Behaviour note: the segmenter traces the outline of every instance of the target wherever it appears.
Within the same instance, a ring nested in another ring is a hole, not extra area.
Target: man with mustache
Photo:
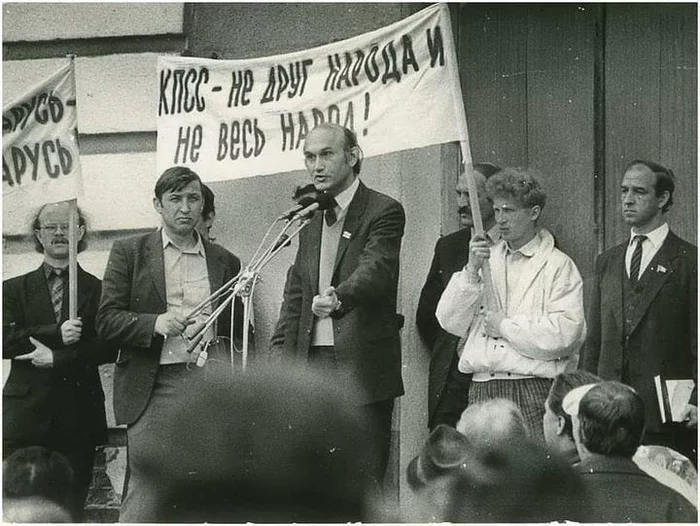
[[[240,260],[223,248],[210,242],[195,229],[202,215],[203,200],[200,177],[189,168],[177,166],[164,170],[155,185],[154,208],[161,217],[162,226],[155,232],[115,241],[110,254],[104,277],[103,291],[96,321],[97,330],[101,337],[121,345],[114,376],[114,405],[116,424],[127,424],[128,450],[128,476],[120,513],[120,522],[155,522],[159,486],[149,483],[148,474],[168,451],[148,438],[154,428],[163,425],[164,415],[171,405],[188,405],[187,387],[205,368],[195,365],[205,342],[214,339],[216,335],[229,336],[230,310],[222,312],[215,326],[208,329],[198,347],[190,351],[188,339],[197,334],[219,302],[208,303],[197,317],[190,317],[191,311],[237,274],[240,268]],[[187,437],[173,437],[173,440],[187,440]]]
[[[430,352],[428,400],[428,426],[431,430],[441,423],[454,427],[466,405],[470,376],[459,371],[457,367],[457,345],[459,338],[443,330],[435,317],[435,310],[440,297],[453,273],[464,268],[468,259],[468,248],[472,229],[474,225],[470,204],[466,172],[462,171],[456,186],[458,210],[461,229],[438,240],[435,246],[434,255],[426,281],[421,291],[416,316],[416,322],[420,336]],[[493,207],[486,194],[486,180],[501,169],[492,163],[476,163],[466,167],[475,181],[479,200],[479,204],[483,225],[487,231],[494,226]],[[497,232],[490,232],[490,235],[497,236]]]
[[[627,165],[621,184],[621,203],[624,222],[630,226],[630,239],[600,255],[596,261],[593,291],[587,318],[589,331],[580,366],[606,380],[618,380],[634,388],[644,400],[646,427],[643,443],[671,447],[697,463],[697,392],[695,388],[679,422],[662,423],[653,378],[658,375],[665,379],[697,379],[697,247],[674,235],[667,223],[667,214],[673,203],[675,176],[671,170],[652,161],[636,160]]]
[[[94,322],[100,299],[101,281],[77,266],[77,318],[69,319],[69,233],[70,203],[64,202],[45,204],[39,211],[32,225],[37,251],[43,253],[44,261],[37,270],[3,282],[3,358],[12,360],[10,375],[3,390],[3,458],[24,447],[39,446],[62,453],[69,461],[74,472],[69,505],[73,521],[82,521],[84,506],[92,476],[95,445],[106,443],[107,433],[103,392],[98,369],[99,364],[115,361],[116,347],[99,339],[95,331]],[[76,235],[78,252],[85,249],[86,223],[79,209]]]

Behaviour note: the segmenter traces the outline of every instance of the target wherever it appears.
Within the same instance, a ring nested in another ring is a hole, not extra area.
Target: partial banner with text
[[[158,173],[173,165],[188,165],[206,181],[227,180],[303,169],[303,147],[306,136],[316,125],[326,122],[338,123],[355,131],[365,157],[454,141],[468,141],[468,137],[448,8],[445,4],[435,4],[395,24],[356,37],[311,49],[288,54],[244,60],[221,60],[164,56],[159,59],[158,74],[159,84],[157,157]]]
[[[79,197],[84,193],[77,137],[77,116],[74,63],[70,59],[67,64],[15,100],[8,103],[3,108],[3,231],[17,233],[40,205]]]

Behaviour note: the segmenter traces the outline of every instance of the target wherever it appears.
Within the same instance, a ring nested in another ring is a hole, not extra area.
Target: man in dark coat
[[[206,343],[217,335],[229,337],[230,313],[225,311],[218,319],[215,332],[212,327],[204,334],[202,344],[192,350],[186,339],[196,336],[219,302],[204,303],[208,296],[237,275],[240,269],[240,260],[222,247],[212,244],[194,230],[202,211],[201,180],[197,174],[185,167],[172,167],[163,173],[156,184],[154,206],[162,219],[162,228],[154,232],[114,242],[105,272],[103,291],[96,322],[97,330],[102,338],[120,343],[120,351],[116,362],[114,382],[114,405],[117,424],[126,424],[128,441],[128,479],[119,519],[124,522],[153,522],[156,518],[157,486],[148,482],[147,475],[159,456],[148,436],[154,427],[162,425],[164,414],[172,404],[187,405],[186,387],[194,378],[206,369],[195,365]],[[204,310],[194,317],[190,314],[198,304],[205,304]],[[172,437],[183,441],[187,437]]]
[[[366,187],[359,179],[361,153],[354,132],[334,124],[321,124],[309,133],[304,148],[306,167],[317,189],[335,198],[335,206],[316,216],[301,233],[295,262],[288,275],[280,317],[271,342],[272,355],[294,357],[311,366],[324,369],[345,386],[358,385],[364,411],[374,430],[375,443],[380,453],[378,477],[383,473],[388,460],[394,398],[403,394],[398,317],[396,313],[400,247],[405,221],[404,208],[394,199]]]
[[[459,338],[443,330],[435,317],[435,311],[440,298],[453,273],[463,268],[467,264],[469,243],[473,224],[466,174],[462,172],[456,187],[458,210],[461,229],[438,239],[430,269],[420,295],[416,316],[416,321],[419,333],[430,354],[428,398],[428,426],[432,431],[439,423],[454,426],[459,419],[462,410],[466,407],[470,376],[457,370],[457,346]],[[482,219],[486,231],[494,226],[492,203],[487,199],[485,186],[487,178],[501,169],[490,163],[478,163],[467,167],[476,182]]]
[[[44,262],[37,270],[3,282],[3,358],[12,360],[10,375],[3,390],[3,458],[23,447],[40,446],[63,453],[68,459],[74,471],[71,508],[74,519],[80,521],[92,474],[95,445],[106,442],[106,423],[103,392],[97,365],[115,360],[117,348],[100,340],[96,334],[94,324],[101,291],[101,281],[78,266],[77,279],[77,318],[69,319],[69,288],[68,273],[69,257],[68,230],[70,207],[68,202],[43,205],[34,221],[33,232],[37,242],[36,249],[44,254]],[[77,239],[79,251],[84,249],[85,221],[79,212]]]
[[[588,334],[580,366],[607,380],[618,380],[633,387],[643,399],[646,407],[646,430],[644,443],[670,447],[688,457],[697,465],[697,392],[695,388],[683,413],[681,422],[662,423],[653,378],[658,375],[663,379],[697,379],[697,248],[670,232],[665,216],[672,204],[675,185],[673,171],[650,161],[633,161],[626,169],[622,183],[622,209],[624,220],[631,228],[630,239],[600,255],[596,263],[592,297],[588,310]]]
[[[581,461],[573,466],[580,475],[591,504],[587,521],[599,523],[646,522],[697,522],[697,510],[681,494],[662,484],[641,470],[632,459],[641,441],[645,425],[645,405],[641,397],[630,387],[614,380],[600,383],[583,385],[572,390],[564,398],[562,405],[564,410],[572,419],[574,439]]]

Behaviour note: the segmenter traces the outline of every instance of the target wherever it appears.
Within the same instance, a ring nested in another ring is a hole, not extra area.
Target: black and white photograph
[[[698,3],[136,2],[2,2],[3,185],[2,202],[3,523],[32,523],[697,523]]]

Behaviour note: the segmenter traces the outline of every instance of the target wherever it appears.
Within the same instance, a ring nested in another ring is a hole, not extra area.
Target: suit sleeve
[[[275,361],[281,358],[284,354],[285,348],[296,348],[296,345],[290,346],[285,346],[286,339],[297,334],[301,312],[302,296],[301,282],[298,273],[299,255],[297,251],[297,258],[294,264],[288,269],[285,284],[282,303],[278,320],[271,339],[269,359]]]
[[[405,214],[402,205],[394,200],[374,218],[370,226],[367,241],[360,255],[357,266],[347,279],[337,285],[336,290],[339,298],[342,302],[342,308],[333,313],[333,317],[341,317],[359,305],[381,302],[393,294],[398,280],[400,248],[405,224]]]
[[[595,271],[591,288],[590,297],[590,303],[587,309],[587,336],[582,351],[579,368],[595,374],[597,374],[601,345],[601,333],[602,329],[601,318],[601,292],[600,287],[602,272],[602,259],[599,255],[595,264]]]
[[[435,247],[433,259],[424,285],[420,294],[416,315],[416,322],[419,334],[423,341],[429,349],[432,349],[440,329],[440,326],[435,316],[435,312],[438,302],[443,291],[442,280],[440,274],[440,261],[438,249],[439,240]]]
[[[98,336],[104,340],[141,348],[149,348],[155,335],[154,331],[157,313],[138,313],[130,310],[134,269],[133,260],[124,243],[116,240],[112,247],[103,279],[101,299],[96,320],[96,328]]]
[[[54,323],[48,324],[30,324],[26,319],[26,311],[29,307],[26,302],[27,298],[22,298],[23,291],[19,281],[11,280],[3,282],[3,342],[2,355],[4,359],[10,359],[33,351],[34,347],[29,340],[29,336],[33,336],[49,347],[53,349],[63,345],[58,324]]]

